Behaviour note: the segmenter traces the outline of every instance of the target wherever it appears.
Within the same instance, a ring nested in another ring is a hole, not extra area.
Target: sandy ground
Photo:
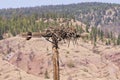
[[[63,80],[120,80],[120,69],[119,71],[120,63],[120,51],[119,47],[107,46],[102,45],[98,44],[94,49],[93,46],[93,45],[85,42],[80,39],[79,38],[78,43],[79,44],[73,45],[72,41],[69,46],[68,48],[68,43],[61,42],[59,43],[60,63],[60,79]],[[0,41],[0,80],[53,80],[53,73],[52,54],[52,48],[51,43],[47,42],[44,38],[36,38],[32,39],[29,41],[25,41],[25,39],[23,38],[17,37],[13,37],[15,38],[11,38]]]

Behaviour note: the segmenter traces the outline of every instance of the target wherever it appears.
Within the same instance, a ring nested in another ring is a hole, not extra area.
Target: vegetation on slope
[[[9,33],[13,35],[16,35],[22,32],[26,32],[30,31],[35,32],[39,32],[48,27],[55,26],[62,26],[69,27],[73,26],[77,28],[80,32],[81,33],[85,31],[91,35],[86,39],[93,40],[93,42],[95,42],[100,39],[101,40],[103,41],[103,37],[107,38],[109,39],[105,41],[107,45],[111,43],[112,42],[115,44],[119,44],[120,42],[119,40],[120,38],[115,37],[116,35],[114,32],[115,30],[112,31],[104,28],[106,25],[115,25],[111,27],[117,26],[116,30],[119,30],[120,8],[120,5],[116,4],[100,3],[96,3],[96,2],[94,3],[84,3],[65,5],[57,5],[53,6],[53,5],[37,7],[22,8],[10,9],[4,9],[0,10],[0,38],[2,38],[5,33]],[[78,23],[75,21],[79,21],[84,23],[88,26],[86,26],[86,31],[84,28],[83,30],[83,25],[79,25],[77,24],[73,25],[73,23]],[[114,28],[108,27],[112,29]],[[99,39],[96,38],[100,37],[99,38]],[[71,21],[72,20],[74,21]]]

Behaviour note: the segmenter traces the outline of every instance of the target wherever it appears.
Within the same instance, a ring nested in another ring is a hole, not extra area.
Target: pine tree
[[[120,35],[119,33],[117,40],[117,45],[120,45]]]
[[[89,28],[90,27],[86,26],[86,32],[89,33]]]
[[[100,36],[100,40],[103,41],[104,35],[104,33],[101,29]]]

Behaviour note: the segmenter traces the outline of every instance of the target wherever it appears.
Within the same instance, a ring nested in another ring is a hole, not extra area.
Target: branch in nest
[[[50,42],[53,43],[53,41],[49,40],[51,39],[46,37],[45,39]]]

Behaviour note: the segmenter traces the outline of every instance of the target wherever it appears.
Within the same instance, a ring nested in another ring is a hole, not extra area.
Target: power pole
[[[56,80],[60,80],[59,69],[59,58],[58,45],[58,41],[54,35],[52,37],[52,42],[54,43],[52,43],[53,57],[52,56],[53,60],[53,79]]]
[[[23,34],[22,35],[21,33],[22,37],[26,37],[26,40],[30,40],[32,36],[33,37],[40,37],[38,38],[43,37],[48,41],[52,43],[52,47],[53,55],[52,57],[53,61],[53,80],[60,80],[60,76],[59,63],[59,57],[58,46],[58,42],[65,39],[70,39],[68,40],[73,39],[75,40],[80,37],[79,33],[78,35],[76,29],[69,27],[70,28],[65,27],[67,28],[61,28],[57,27],[59,28],[51,28],[43,32],[39,33],[33,33],[29,32],[26,34],[27,33]]]

